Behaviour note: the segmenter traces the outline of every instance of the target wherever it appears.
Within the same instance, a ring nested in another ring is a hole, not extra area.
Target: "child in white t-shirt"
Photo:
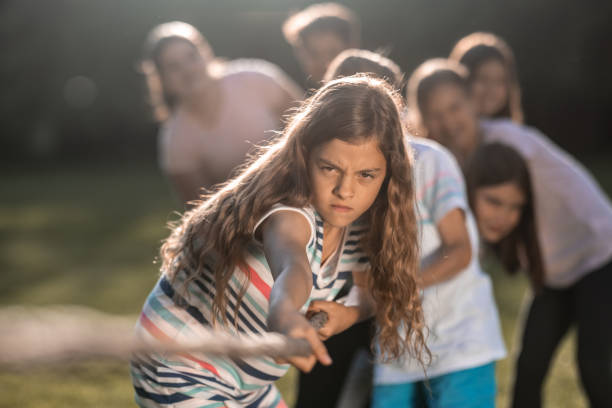
[[[577,360],[582,384],[592,407],[608,407],[612,398],[612,299],[610,292],[612,279],[612,205],[595,180],[582,165],[535,128],[519,125],[507,119],[479,121],[467,79],[468,73],[465,67],[453,61],[434,59],[425,62],[415,70],[410,79],[408,89],[410,105],[430,137],[442,143],[449,148],[465,169],[469,168],[479,148],[485,144],[499,143],[512,147],[526,163],[534,195],[535,223],[545,272],[529,306],[522,332],[521,348],[517,363],[512,407],[535,407],[542,405],[542,388],[553,356],[561,340],[573,325],[577,328]],[[478,219],[482,227],[485,220]]]
[[[425,320],[429,333],[427,343],[432,355],[431,364],[423,369],[416,361],[408,359],[391,364],[376,364],[374,377],[373,407],[401,406],[406,407],[433,406],[494,407],[496,388],[494,362],[505,357],[506,353],[502,337],[490,279],[480,268],[478,253],[478,235],[474,220],[468,206],[462,174],[453,157],[442,147],[435,142],[410,137],[409,143],[415,153],[415,182],[417,189],[417,208],[420,220],[421,270],[420,274],[424,288],[423,301]],[[464,240],[467,240],[467,262],[462,261],[465,257]]]

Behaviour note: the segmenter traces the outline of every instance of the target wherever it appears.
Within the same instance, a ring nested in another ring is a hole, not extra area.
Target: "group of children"
[[[524,126],[517,75],[511,50],[498,36],[477,32],[459,41],[448,58],[425,61],[408,79],[405,100],[399,92],[404,82],[400,67],[382,55],[360,49],[357,17],[341,5],[314,5],[290,18],[282,29],[311,81],[323,85],[299,105],[300,89],[273,64],[250,60],[218,62],[201,34],[189,24],[174,22],[154,28],[147,42],[145,67],[152,96],[164,123],[160,136],[160,164],[189,208],[162,247],[162,274],[146,302],[137,325],[137,334],[151,341],[189,341],[222,330],[244,338],[270,330],[309,341],[313,355],[280,361],[269,358],[229,359],[197,353],[135,355],[130,366],[137,400],[140,406],[283,407],[284,403],[273,382],[285,373],[289,362],[301,370],[297,407],[335,407],[358,350],[372,346],[374,367],[367,385],[374,384],[367,402],[373,407],[493,407],[496,399],[495,362],[506,356],[490,279],[480,266],[480,249],[496,254],[508,272],[525,271],[534,293],[524,325],[512,399],[515,407],[540,406],[542,384],[556,347],[571,325],[578,328],[578,362],[582,383],[593,408],[612,402],[612,298],[606,294],[612,283],[612,205],[590,175],[573,159],[535,129]],[[327,324],[317,331],[304,316],[321,310],[328,314]],[[280,127],[282,113],[293,105],[294,111],[281,132],[267,133]],[[240,166],[250,146],[269,141]],[[202,187],[209,192],[195,202]]]

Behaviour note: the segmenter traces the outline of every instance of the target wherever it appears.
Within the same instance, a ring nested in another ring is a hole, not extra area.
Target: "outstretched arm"
[[[288,360],[299,369],[307,372],[311,370],[317,360],[326,365],[331,364],[331,360],[324,345],[319,338],[315,329],[300,312],[300,309],[308,299],[312,288],[312,274],[305,249],[310,238],[311,228],[305,217],[298,213],[291,211],[279,211],[269,216],[260,227],[263,241],[265,255],[275,280],[269,299],[268,329],[293,337],[306,339],[312,347],[313,355],[306,357],[296,357]]]

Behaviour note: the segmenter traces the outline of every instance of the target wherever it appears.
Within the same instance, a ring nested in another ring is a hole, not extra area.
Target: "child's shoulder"
[[[306,219],[310,226],[311,233],[310,242],[316,235],[316,231],[319,226],[319,223],[322,228],[322,222],[311,205],[308,205],[301,207],[287,205],[283,203],[278,203],[269,208],[255,224],[254,231],[256,231],[261,224],[267,219],[274,214],[285,211],[291,212],[302,215]]]
[[[224,64],[223,77],[225,81],[229,81],[233,83],[248,83],[246,84],[276,82],[286,74],[276,65],[267,61],[259,59],[236,59]]]
[[[407,145],[411,148],[416,159],[430,158],[432,160],[447,160],[454,161],[454,158],[450,151],[439,143],[433,140],[419,137],[406,136]]]
[[[449,150],[440,144],[430,139],[426,139],[417,137],[407,137],[407,144],[412,149],[416,168],[418,172],[433,170],[437,171],[446,170],[460,172],[458,164],[456,160]]]
[[[558,150],[558,147],[546,136],[536,128],[525,125],[517,124],[510,120],[506,119],[487,119],[480,122],[484,140],[485,143],[490,143],[497,142],[505,144],[517,150],[521,155],[528,158],[532,157],[540,152],[550,150]]]
[[[529,143],[537,143],[542,141],[546,136],[536,128],[522,124],[518,124],[508,119],[482,119],[479,123],[486,141],[515,142],[516,144]]]

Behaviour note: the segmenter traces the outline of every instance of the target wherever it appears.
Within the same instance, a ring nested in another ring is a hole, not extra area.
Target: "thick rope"
[[[197,341],[161,342],[148,342],[134,336],[134,326],[135,318],[117,317],[104,314],[87,308],[75,306],[55,306],[42,308],[10,307],[0,311],[0,365],[9,366],[25,366],[38,364],[59,363],[95,358],[129,359],[134,353],[183,352],[197,352],[213,355],[242,358],[260,356],[269,356],[275,358],[286,358],[292,356],[307,356],[311,354],[310,344],[304,339],[290,338],[277,333],[266,333],[262,335],[247,335],[235,336],[220,330],[207,330]],[[324,311],[314,315],[310,320],[315,328],[321,328],[328,319]]]

